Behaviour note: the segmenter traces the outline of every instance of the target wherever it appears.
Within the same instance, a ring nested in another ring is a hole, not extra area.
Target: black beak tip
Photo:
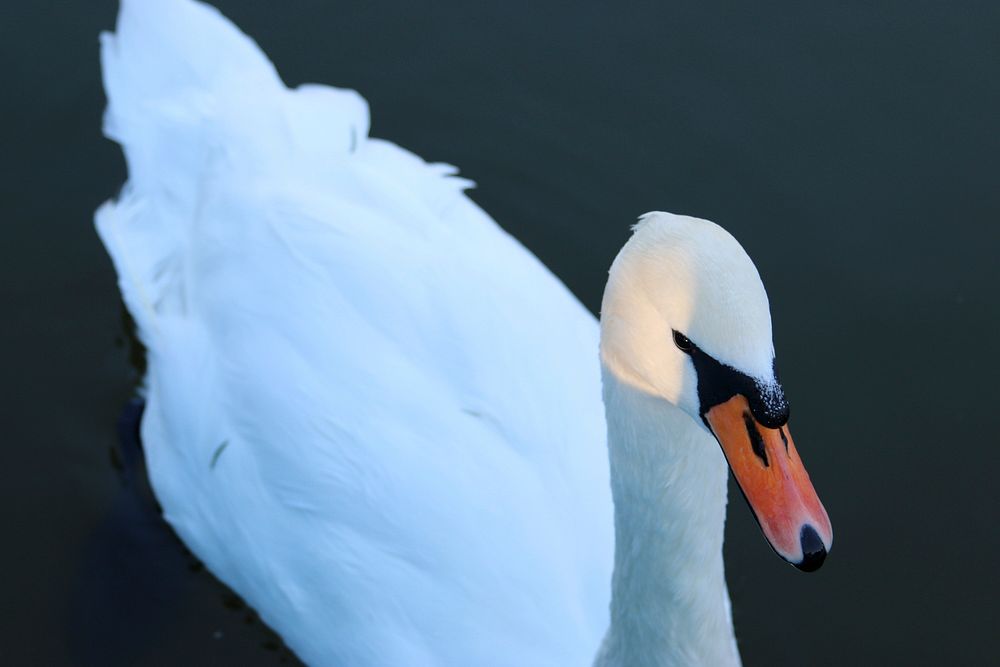
[[[812,572],[819,569],[826,557],[827,551],[823,543],[815,529],[810,525],[807,524],[802,527],[800,535],[800,543],[802,548],[803,556],[802,561],[798,563],[792,563],[800,570],[806,572]]]

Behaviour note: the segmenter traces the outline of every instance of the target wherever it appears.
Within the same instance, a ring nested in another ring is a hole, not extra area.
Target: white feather
[[[96,226],[117,268],[122,294],[148,348],[147,405],[141,429],[151,480],[167,520],[198,557],[261,614],[303,660],[318,665],[584,665],[598,655],[599,665],[738,664],[721,556],[727,469],[718,448],[692,418],[692,371],[668,342],[670,323],[681,324],[719,358],[760,378],[770,372],[770,319],[757,272],[733,239],[710,223],[664,214],[647,216],[616,262],[606,296],[601,360],[597,322],[549,271],[461,192],[471,183],[386,141],[369,138],[368,104],[355,92],[311,84],[289,91],[257,46],[213,9],[191,0],[124,0],[115,34],[102,35],[102,61],[109,104],[104,128],[125,150],[130,178],[118,199],[99,208]]]
[[[153,485],[170,524],[209,568],[248,600],[304,660],[318,664],[584,664],[592,658],[605,628],[613,542],[595,321],[556,278],[461,193],[464,182],[389,143],[368,138],[367,105],[355,93],[317,86],[285,90],[267,59],[214,10],[195,2],[124,1],[116,32],[101,39],[108,98],[107,132],[125,147],[131,179],[118,200],[99,209],[97,225],[118,270],[123,293],[149,349],[148,404],[142,430]]]

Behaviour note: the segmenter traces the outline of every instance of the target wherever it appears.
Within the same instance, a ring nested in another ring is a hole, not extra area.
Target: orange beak
[[[746,398],[738,394],[725,402],[713,407],[705,414],[705,418],[720,444],[737,481],[745,496],[767,540],[782,558],[804,571],[819,569],[832,545],[832,527],[828,516],[815,491],[796,449],[786,425],[775,429],[763,427],[753,416]]]

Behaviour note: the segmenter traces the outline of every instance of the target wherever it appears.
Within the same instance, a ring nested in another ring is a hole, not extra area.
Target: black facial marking
[[[750,413],[744,412],[744,421],[746,428],[754,454],[760,459],[765,467],[769,467],[769,463],[766,451],[762,437],[757,428],[756,422]]]
[[[783,427],[779,429],[780,436],[782,440],[787,454],[789,453],[788,448],[788,440],[783,428]]]
[[[778,376],[776,366],[774,369],[775,383],[771,385],[763,385],[747,375],[727,365],[721,363],[702,350],[692,341],[675,331],[674,340],[676,345],[679,334],[690,347],[689,351],[681,347],[692,359],[697,375],[700,412],[702,419],[712,407],[724,403],[737,394],[743,395],[748,401],[752,415],[764,427],[773,429],[780,428],[788,421],[789,409]]]

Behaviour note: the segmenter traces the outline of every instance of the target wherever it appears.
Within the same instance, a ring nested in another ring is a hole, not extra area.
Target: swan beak
[[[779,556],[803,571],[814,571],[821,566],[832,545],[832,527],[828,516],[815,491],[796,449],[786,424],[774,430],[763,426],[753,417],[747,398],[738,394],[727,401],[711,408],[704,417],[720,444],[737,481],[766,538]]]

